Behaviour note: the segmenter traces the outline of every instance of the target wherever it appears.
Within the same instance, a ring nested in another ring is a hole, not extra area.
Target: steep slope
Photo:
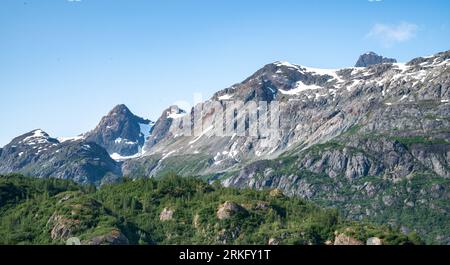
[[[125,105],[117,105],[103,118],[95,129],[85,134],[85,140],[89,142],[93,142],[105,148],[113,157],[130,156],[137,154],[141,149],[150,133],[153,122],[134,115]]]
[[[121,171],[119,165],[113,160],[103,148],[94,143],[88,142],[81,140],[68,140],[62,143],[41,130],[35,130],[13,139],[8,145],[6,145],[0,155],[0,173],[13,173],[17,172],[42,178],[46,178],[50,177],[64,179],[70,179],[80,183],[93,183],[98,184],[113,181],[121,175]]]

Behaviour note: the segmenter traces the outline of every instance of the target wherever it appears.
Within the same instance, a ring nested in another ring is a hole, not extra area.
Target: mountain
[[[134,115],[128,108],[128,107],[122,104],[115,107],[105,116],[101,120],[97,127],[93,130],[85,134],[85,140],[89,142],[93,142],[105,148],[109,154],[113,155],[113,157],[121,157],[132,156],[140,152],[147,137],[149,136],[153,123],[149,120]]]
[[[265,66],[243,82],[218,92],[205,105],[218,100],[223,107],[229,101],[239,100],[243,102],[241,112],[256,101],[277,101],[280,109],[281,137],[241,136],[234,135],[222,137],[214,136],[216,122],[210,122],[211,126],[204,126],[201,134],[186,136],[176,133],[185,116],[172,121],[171,128],[159,142],[146,150],[145,156],[124,162],[122,168],[124,174],[135,177],[162,175],[171,171],[184,175],[196,175],[211,179],[220,179],[225,186],[257,189],[278,188],[291,196],[298,196],[315,201],[325,206],[337,207],[348,217],[359,220],[367,218],[401,227],[405,231],[416,230],[430,242],[450,243],[450,226],[446,220],[450,210],[449,198],[450,180],[450,103],[450,50],[433,56],[416,58],[407,63],[390,63],[378,64],[363,68],[353,68],[329,70],[311,68],[284,62],[276,62]],[[222,120],[222,114],[207,106],[200,119],[213,121]]]
[[[96,190],[86,186],[81,186],[69,181],[36,179],[19,176],[0,176],[0,183],[0,235],[0,244],[65,244],[69,238],[78,237],[83,245],[98,245],[153,244],[174,245],[199,244],[204,245],[219,244],[244,244],[253,245],[302,244],[306,245],[341,244],[381,244],[385,245],[420,244],[420,239],[413,233],[407,236],[394,229],[366,222],[354,222],[341,218],[335,210],[321,208],[309,202],[296,198],[287,198],[279,190],[265,191],[242,191],[208,184],[195,178],[182,178],[172,175],[159,180],[149,179],[134,181],[127,181],[114,185],[108,185]]]
[[[142,148],[152,129],[153,122],[136,116],[124,105],[117,105],[106,116],[102,118],[98,126],[93,130],[76,137],[66,137],[52,138],[47,133],[40,129],[29,132],[14,139],[0,151],[0,173],[19,173],[44,178],[52,177],[62,179],[69,179],[81,183],[100,185],[105,183],[116,182],[122,177],[122,173],[120,161],[127,158],[140,155]]]
[[[385,63],[397,63],[397,61],[396,59],[388,58],[381,56],[373,52],[369,52],[360,56],[358,60],[355,65],[355,67],[367,67],[373,65]]]
[[[141,130],[141,124],[153,125],[148,121],[135,116],[123,105],[119,105],[103,118],[97,128],[78,138],[63,142],[49,138],[38,155],[43,158],[20,160],[20,152],[33,154],[33,145],[23,147],[25,151],[12,147],[19,145],[19,139],[0,149],[0,173],[20,172],[41,177],[52,176],[99,184],[116,180],[123,175],[134,179],[152,176],[157,178],[172,172],[185,176],[195,176],[211,181],[219,180],[226,187],[250,188],[259,190],[278,189],[288,196],[296,196],[316,202],[321,206],[337,208],[347,218],[358,220],[366,219],[400,228],[405,234],[415,230],[429,243],[450,244],[450,225],[448,221],[450,202],[450,50],[426,57],[420,57],[405,63],[393,63],[385,60],[369,66],[338,69],[319,69],[283,62],[268,63],[245,80],[215,93],[211,98],[186,112],[175,106],[166,108],[149,132],[148,138]],[[280,126],[266,135],[258,129],[253,135],[249,132],[252,127],[247,110],[256,107],[258,117]],[[51,147],[57,149],[69,146],[75,150],[81,150],[85,144],[90,144],[97,154],[77,152],[74,156],[56,156]],[[102,162],[90,168],[92,172],[74,170],[85,164],[92,165],[97,157]],[[240,123],[248,132],[217,135],[227,130],[238,128]],[[223,109],[231,111],[233,119],[224,121]],[[266,113],[263,105],[258,105],[260,101],[268,103],[269,109]],[[202,126],[191,126],[191,121]],[[280,119],[269,120],[276,116]]]
[[[80,183],[91,183],[98,184],[113,181],[121,176],[121,170],[119,165],[113,160],[103,148],[94,143],[81,140],[68,140],[63,142],[51,137],[44,131],[38,129],[17,137],[4,147],[0,155],[0,172],[5,173],[13,173],[17,172],[41,178],[46,178],[50,177],[62,179],[71,179]]]
[[[318,144],[322,144],[360,130],[367,134],[378,134],[392,138],[430,138],[431,142],[447,143],[449,136],[446,132],[449,101],[448,81],[449,51],[432,57],[415,59],[405,64],[379,64],[364,68],[354,68],[330,70],[316,69],[287,63],[277,62],[265,66],[243,82],[218,92],[210,99],[219,101],[224,107],[227,101],[240,100],[244,102],[242,109],[247,108],[256,101],[278,101],[280,109],[281,138],[256,137],[229,135],[222,137],[214,136],[215,126],[204,126],[200,134],[189,136],[178,133],[185,116],[171,120],[158,135],[157,140],[145,149],[145,156],[139,160],[156,160],[162,164],[177,169],[177,160],[181,157],[191,160],[195,157],[191,174],[207,174],[237,170],[252,161],[276,158],[287,152],[294,153],[302,152]],[[443,178],[449,173],[445,168],[446,160],[437,160],[433,163],[422,161],[432,171]],[[202,121],[222,119],[221,113],[216,112],[212,108],[203,113]],[[366,176],[366,171],[357,171],[347,174],[357,177]],[[399,177],[406,177],[412,169],[403,172],[399,170]],[[384,171],[380,169],[377,174],[387,171],[393,171],[388,167],[383,167]],[[184,163],[181,167],[187,172],[189,167]],[[166,112],[158,121],[165,121]],[[211,101],[205,101],[206,110]],[[126,161],[134,164],[140,161]],[[194,120],[192,112],[189,119]],[[158,156],[165,159],[156,159]]]

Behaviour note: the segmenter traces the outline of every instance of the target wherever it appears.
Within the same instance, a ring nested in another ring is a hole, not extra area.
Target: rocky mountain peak
[[[32,131],[31,131],[20,136],[14,139],[11,143],[12,144],[24,144],[31,145],[48,144],[50,143],[55,144],[59,143],[57,139],[51,138],[49,134],[44,131],[40,129],[36,129]]]
[[[329,91],[338,87],[345,82],[344,72],[340,71],[343,69],[322,69],[298,65],[287,62],[277,61],[266,65],[257,71],[251,76],[242,82],[220,91],[213,96],[213,99],[222,101],[229,100],[240,100],[246,102],[251,100],[258,101],[264,101],[268,102],[298,95],[304,92],[311,93],[310,97],[317,97],[317,95],[322,95],[325,93],[316,93],[321,89]]]
[[[153,123],[149,120],[135,115],[130,111],[126,105],[122,104],[116,106],[105,116],[101,120],[97,127],[92,131],[86,134],[86,141],[91,141],[96,143],[103,147],[111,154],[116,154],[122,156],[128,156],[133,155],[139,152],[149,134]]]
[[[116,105],[109,113],[108,116],[115,115],[133,115],[131,111],[129,109],[125,104],[118,104],[120,105]]]
[[[46,139],[50,138],[49,134],[44,131],[40,129],[36,129],[25,135],[29,135],[23,140],[39,139]]]
[[[356,62],[355,67],[367,67],[373,65],[385,63],[395,63],[398,61],[395,59],[391,58],[387,58],[377,54],[374,52],[367,52],[359,57],[358,61]]]
[[[145,151],[149,150],[150,148],[158,143],[165,138],[169,137],[168,134],[174,120],[183,116],[187,115],[187,112],[175,105],[173,105],[164,110],[161,115],[159,119],[155,122],[153,128],[152,126],[151,134],[147,140],[143,149]]]

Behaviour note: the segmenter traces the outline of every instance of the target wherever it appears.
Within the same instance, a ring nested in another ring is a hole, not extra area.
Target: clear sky
[[[450,49],[450,1],[376,0],[283,0],[275,1],[253,0],[56,0],[0,0],[0,147],[16,136],[39,127],[54,136],[73,136],[92,129],[115,104],[125,103],[135,114],[156,120],[164,108],[179,100],[193,101],[193,93],[202,93],[204,98],[208,98],[216,91],[241,81],[265,64],[279,60],[320,68],[335,68],[353,66],[359,54],[370,50],[402,61]]]

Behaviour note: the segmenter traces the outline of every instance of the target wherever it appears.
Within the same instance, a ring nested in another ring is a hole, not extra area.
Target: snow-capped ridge
[[[296,95],[300,93],[301,92],[309,90],[316,90],[321,88],[323,88],[317,85],[307,85],[302,82],[303,81],[298,81],[295,85],[293,89],[289,90],[284,90],[280,89],[279,91],[283,94],[290,95]]]
[[[300,65],[293,64],[288,62],[277,61],[272,64],[279,67],[283,67],[281,66],[292,68],[297,70],[302,73],[307,74],[309,74],[317,76],[329,76],[336,80],[338,82],[342,82],[342,78],[339,76],[338,72],[342,70],[343,69],[335,69],[319,68],[311,67]],[[280,73],[283,71],[279,70],[276,72]]]
[[[27,136],[18,143],[26,143],[30,145],[50,143],[50,141],[49,141],[51,138],[48,133],[47,133],[41,129],[37,129],[28,133],[29,136]]]

